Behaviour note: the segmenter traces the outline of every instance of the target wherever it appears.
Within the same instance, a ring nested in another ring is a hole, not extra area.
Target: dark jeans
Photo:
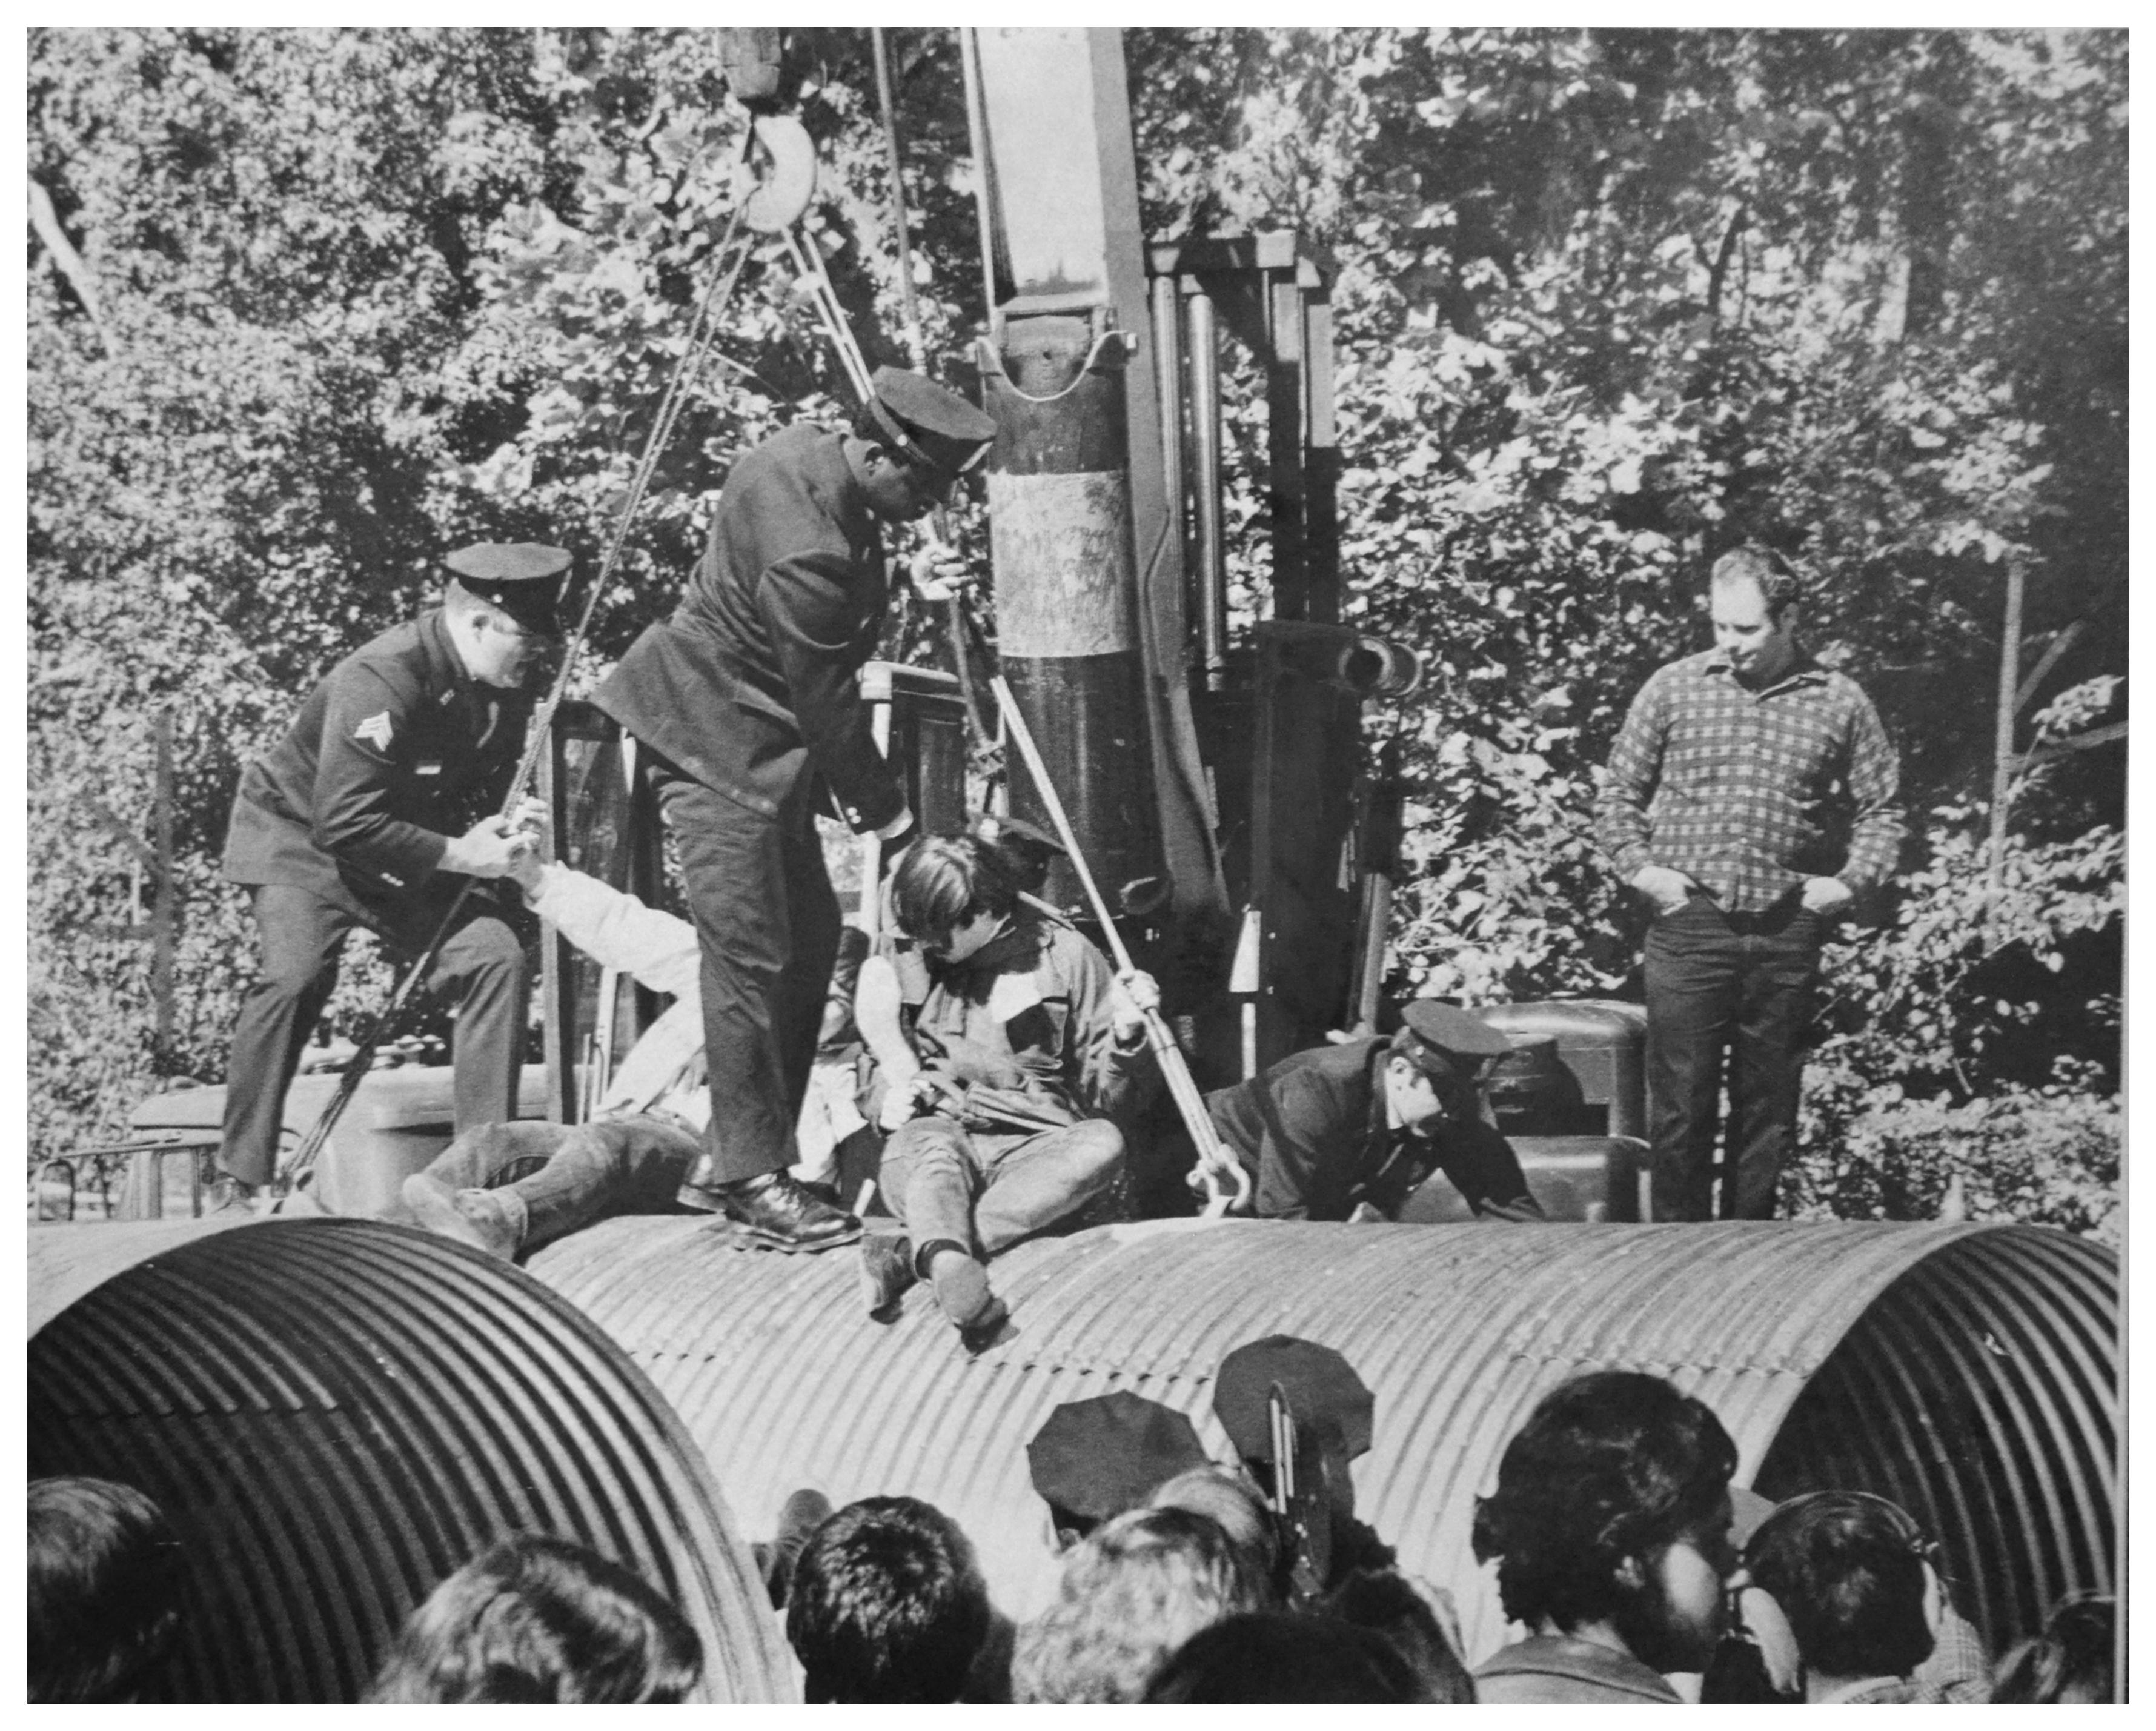
[[[1811,1020],[1823,921],[1790,899],[1757,915],[1728,914],[1710,897],[1695,895],[1681,908],[1655,921],[1645,943],[1646,1053],[1650,1101],[1654,1217],[1660,1221],[1712,1219],[1711,1197],[1726,1052],[1730,1116],[1722,1212],[1724,1218],[1771,1219],[1779,1179],[1794,1143],[1804,1037]]]
[[[929,1116],[911,1120],[892,1134],[884,1151],[879,1181],[892,1210],[905,1225],[914,1246],[945,1240],[989,1257],[1057,1224],[1095,1199],[1115,1182],[1123,1153],[1123,1136],[1111,1122],[1094,1120],[1041,1133],[971,1133],[947,1118]]]
[[[803,784],[774,818],[758,815],[697,783],[654,752],[650,772],[665,816],[677,843],[687,902],[701,946],[700,992],[712,1110],[704,1160],[690,1177],[704,1186],[736,1182],[797,1163],[795,1131],[810,1076],[842,922]]]
[[[615,1214],[671,1212],[679,1187],[701,1151],[701,1141],[688,1130],[660,1118],[637,1114],[574,1126],[532,1121],[496,1123],[460,1135],[427,1168],[429,1174],[454,1189],[512,1189],[524,1204],[527,1220],[520,1248],[529,1251]]]
[[[244,1001],[233,1039],[219,1164],[250,1184],[268,1183],[275,1173],[286,1094],[314,1025],[335,986],[345,937],[361,920],[352,912],[295,886],[249,886],[262,951],[262,973]],[[465,899],[455,927],[437,951],[424,982],[430,991],[451,993],[454,1014],[454,1115],[458,1131],[515,1117],[529,982],[522,939],[493,897],[475,891]],[[416,954],[431,937],[454,891],[445,886],[369,922],[397,948]]]

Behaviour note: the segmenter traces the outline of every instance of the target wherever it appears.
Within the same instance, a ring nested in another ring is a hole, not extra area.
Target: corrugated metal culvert
[[[437,1238],[367,1221],[280,1220],[220,1232],[208,1225],[50,1229],[32,1234],[32,1292],[80,1294],[35,1333],[28,1353],[29,1474],[95,1473],[141,1487],[164,1507],[187,1549],[191,1578],[182,1646],[157,1692],[182,1700],[350,1700],[364,1690],[403,1618],[439,1580],[494,1538],[518,1531],[555,1533],[631,1565],[680,1603],[705,1645],[704,1699],[798,1699],[788,1657],[747,1550],[698,1451],[664,1400],[593,1323],[517,1271]]]
[[[1188,1412],[1215,1456],[1230,1457],[1210,1408],[1213,1371],[1233,1346],[1274,1331],[1304,1336],[1341,1350],[1377,1395],[1373,1448],[1358,1465],[1358,1508],[1414,1571],[1454,1592],[1472,1660],[1504,1641],[1492,1573],[1475,1564],[1468,1537],[1476,1495],[1491,1488],[1501,1451],[1548,1389],[1587,1369],[1632,1368],[1662,1374],[1714,1407],[1740,1447],[1740,1477],[1774,1494],[1827,1483],[1901,1497],[1941,1536],[1968,1607],[1998,1644],[2030,1630],[2056,1592],[2113,1580],[2118,1399],[2116,1258],[2084,1242],[2041,1228],[1747,1223],[1701,1226],[1337,1226],[1282,1223],[1143,1223],[1022,1246],[996,1265],[1016,1333],[971,1359],[921,1289],[890,1326],[861,1314],[850,1253],[798,1258],[746,1250],[687,1220],[609,1221],[541,1251],[531,1269],[612,1333],[675,1405],[752,1533],[769,1533],[789,1492],[814,1485],[839,1502],[870,1494],[912,1493],[947,1509],[973,1537],[1001,1605],[1024,1618],[1052,1596],[1056,1571],[1024,1447],[1055,1405],[1123,1387]]]

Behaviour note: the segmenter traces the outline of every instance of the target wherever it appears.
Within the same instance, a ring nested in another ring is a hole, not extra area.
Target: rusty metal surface
[[[82,1287],[30,1340],[28,1428],[30,1475],[89,1472],[139,1485],[164,1506],[188,1551],[190,1575],[182,1646],[158,1691],[187,1700],[341,1700],[358,1696],[409,1608],[487,1542],[518,1530],[568,1537],[634,1567],[680,1603],[705,1643],[706,1699],[798,1699],[790,1663],[746,1545],[696,1447],[665,1400],[590,1322],[517,1271],[444,1240],[374,1222],[272,1220],[228,1232],[206,1223],[46,1229],[33,1235],[33,1307]]]
[[[1024,1618],[1053,1594],[1045,1511],[1027,1482],[1024,1446],[1055,1404],[1124,1387],[1188,1412],[1216,1458],[1229,1453],[1209,1407],[1213,1370],[1233,1346],[1271,1331],[1299,1334],[1339,1348],[1377,1394],[1374,1445],[1356,1466],[1358,1511],[1400,1552],[1403,1565],[1455,1593],[1472,1662],[1506,1638],[1491,1572],[1476,1567],[1467,1538],[1474,1496],[1491,1488],[1502,1447],[1549,1387],[1588,1368],[1632,1367],[1665,1374],[1712,1405],[1737,1441],[1748,1482],[1773,1451],[1779,1474],[1803,1477],[1806,1448],[1778,1440],[1788,1415],[1836,1353],[1959,1363],[1983,1348],[1975,1316],[2025,1342],[2023,1384],[2003,1395],[2022,1428],[2064,1427],[2059,1450],[2106,1462],[2112,1443],[2098,1410],[2115,1405],[2116,1265],[2102,1253],[2041,1230],[1957,1225],[1775,1225],[1354,1227],[1265,1222],[1113,1227],[1020,1247],[995,1265],[1017,1333],[971,1359],[921,1289],[890,1326],[861,1314],[850,1253],[797,1258],[744,1250],[691,1220],[644,1219],[612,1221],[544,1250],[531,1269],[612,1333],[675,1405],[752,1536],[768,1534],[789,1492],[812,1484],[840,1503],[867,1494],[913,1493],[946,1508],[973,1536],[1001,1607]],[[1812,1436],[1862,1438],[1840,1482],[1880,1488],[1881,1462],[1952,1434],[1959,1394],[1951,1378],[1880,1392],[1864,1375],[1814,1392]],[[2079,1536],[2055,1543],[2000,1518],[1986,1543],[1992,1565],[2071,1585],[2093,1585],[2112,1502],[2108,1465],[2057,1510]],[[2039,1505],[1965,1450],[1924,1469],[1963,1499],[2036,1513]],[[2086,1363],[2036,1344],[2064,1329],[2084,1342]],[[2073,1269],[2071,1297],[2038,1269]],[[1989,1292],[1980,1312],[1960,1303],[1977,1287]]]

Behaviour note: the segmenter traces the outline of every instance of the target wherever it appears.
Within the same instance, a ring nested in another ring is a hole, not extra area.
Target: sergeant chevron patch
[[[356,728],[353,736],[355,740],[372,743],[378,751],[387,752],[393,737],[393,725],[389,711],[386,709],[362,721]]]

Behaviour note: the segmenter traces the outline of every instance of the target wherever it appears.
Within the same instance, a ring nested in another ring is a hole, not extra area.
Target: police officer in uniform
[[[443,605],[385,633],[345,659],[314,689],[282,742],[246,769],[231,816],[223,875],[249,889],[262,946],[262,973],[244,1002],[234,1038],[214,1212],[245,1209],[273,1177],[286,1092],[315,1022],[334,986],[345,934],[362,923],[406,953],[422,950],[466,877],[501,878],[530,841],[523,820],[498,814],[524,744],[533,701],[520,689],[541,642],[559,637],[554,606],[569,553],[536,544],[480,544],[449,555]],[[455,1010],[454,1112],[458,1132],[515,1117],[528,981],[516,904],[475,889],[435,956],[426,984],[449,993]]]
[[[701,992],[711,1107],[706,1152],[681,1190],[683,1203],[731,1215],[749,1234],[784,1250],[823,1251],[859,1236],[859,1220],[803,1189],[784,1169],[796,1162],[795,1127],[809,1077],[841,922],[812,818],[832,798],[852,828],[896,840],[912,824],[903,790],[874,742],[855,675],[875,648],[888,601],[880,525],[921,519],[985,455],[995,424],[961,398],[916,374],[884,367],[850,434],[797,424],[742,456],[728,475],[706,548],[672,618],[649,627],[596,693],[594,701],[643,744],[660,803],[675,839],[701,953]],[[915,562],[916,582],[931,573],[927,553]]]
[[[1394,1219],[1413,1191],[1440,1167],[1479,1215],[1515,1220],[1542,1219],[1509,1142],[1480,1116],[1481,1086],[1492,1063],[1511,1048],[1503,1035],[1470,1012],[1425,999],[1409,1004],[1396,1035],[1367,1038],[1292,1054],[1255,1077],[1206,1096],[1209,1115],[1224,1143],[1254,1179],[1252,1212],[1260,1217],[1332,1220]]]

